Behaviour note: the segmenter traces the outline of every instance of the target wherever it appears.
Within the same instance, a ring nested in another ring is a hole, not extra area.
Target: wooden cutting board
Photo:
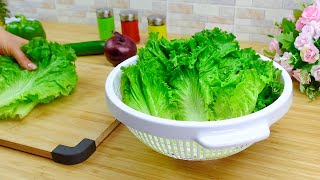
[[[105,100],[105,94],[104,87],[106,78],[112,69],[112,67],[85,62],[90,61],[90,57],[86,57],[83,61],[77,60],[76,63],[79,79],[77,87],[74,93],[70,96],[59,98],[48,104],[43,104],[39,105],[25,118],[21,120],[0,120],[0,145],[51,159],[59,163],[66,164],[75,164],[83,162],[93,154],[97,147],[103,140],[119,123],[109,112]]]

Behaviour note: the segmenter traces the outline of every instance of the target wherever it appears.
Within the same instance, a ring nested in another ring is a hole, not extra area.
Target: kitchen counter
[[[122,179],[235,179],[235,178],[246,179],[320,179],[320,119],[319,115],[320,107],[320,103],[319,99],[315,101],[309,101],[307,97],[299,92],[296,81],[294,84],[294,91],[293,104],[289,112],[280,120],[271,127],[271,134],[269,138],[265,140],[254,144],[247,149],[230,157],[218,160],[193,162],[193,161],[176,160],[165,156],[150,149],[137,139],[124,125],[120,124],[98,147],[95,153],[84,162],[76,165],[69,166],[56,163],[49,159],[3,147],[0,147],[0,179]],[[43,22],[49,40],[63,43],[96,40],[98,39],[98,32],[96,26],[61,24],[57,23]],[[109,66],[112,68],[103,55],[95,56],[79,57],[77,61],[98,64],[102,66]],[[267,44],[259,43],[255,43],[241,42],[241,47],[252,47],[260,53],[261,49],[267,47]],[[146,33],[142,33],[142,39],[138,46],[141,47],[147,38]],[[169,35],[168,39],[183,37],[178,35]]]

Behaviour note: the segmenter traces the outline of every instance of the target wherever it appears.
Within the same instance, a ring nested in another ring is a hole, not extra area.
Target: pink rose
[[[285,52],[283,55],[281,60],[289,60],[291,58],[292,54],[291,52]]]
[[[302,61],[307,62],[310,64],[315,63],[319,58],[319,51],[315,45],[313,44],[306,44],[300,52],[300,55],[302,59]]]
[[[318,2],[316,1],[317,2],[313,5],[306,7],[303,12],[301,17],[302,19],[301,18],[302,23],[307,24],[305,23],[310,22],[314,20],[315,21],[319,21],[320,19],[320,6]]]
[[[293,65],[291,65],[289,61],[292,55],[292,53],[290,52],[285,52],[281,58],[280,59],[280,65],[292,76]]]
[[[315,34],[315,28],[312,24],[311,26],[311,23],[307,23],[302,29],[302,33],[305,34],[307,34],[311,36],[312,38]],[[314,22],[316,21],[311,21]]]
[[[303,27],[303,26],[306,24],[302,23],[302,18],[299,18],[297,22],[296,23],[296,30],[301,31]]]
[[[291,15],[287,15],[285,18],[290,21],[294,22],[295,20],[295,18]]]
[[[311,24],[309,25],[313,26],[314,30],[314,33],[313,38],[315,38],[317,40],[320,36],[320,20],[319,22],[313,21],[309,23]]]
[[[293,71],[293,75],[292,76],[298,81],[302,84],[310,84],[311,80],[311,79],[307,71],[302,71],[301,69],[297,69]]]
[[[302,32],[303,34],[307,34],[311,36],[312,37],[317,40],[320,36],[320,22],[312,21],[310,22],[309,22],[302,28]]]
[[[274,38],[273,38],[270,43],[269,46],[269,50],[272,51],[276,51],[277,54],[282,54],[282,53],[279,46],[279,42]]]
[[[307,44],[309,44],[313,43],[312,36],[310,34],[304,33],[300,33],[298,37],[296,37],[294,44],[297,49],[300,50]]]
[[[311,70],[311,74],[315,79],[316,81],[320,81],[320,65],[317,65],[313,66]]]
[[[273,60],[279,64],[280,64],[281,60],[281,59],[280,55],[276,53]]]

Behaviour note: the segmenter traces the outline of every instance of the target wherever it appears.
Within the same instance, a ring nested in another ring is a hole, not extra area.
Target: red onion
[[[106,57],[109,62],[116,66],[120,63],[129,58],[137,54],[137,47],[135,43],[127,36],[126,36],[114,31],[114,33],[113,31],[114,36],[110,38],[110,39],[106,41],[104,51]]]

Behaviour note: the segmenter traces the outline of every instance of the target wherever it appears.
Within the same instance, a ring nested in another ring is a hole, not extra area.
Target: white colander
[[[199,122],[191,121],[179,121],[160,118],[148,115],[135,110],[125,104],[121,101],[120,86],[120,79],[122,74],[121,67],[136,63],[138,56],[135,56],[123,62],[113,69],[107,78],[105,86],[106,92],[106,99],[110,112],[121,122],[126,125],[133,134],[145,144],[156,151],[163,154],[177,159],[192,160],[209,160],[223,158],[237,153],[245,149],[254,143],[260,141],[269,137],[270,133],[269,127],[283,116],[289,109],[292,103],[292,82],[288,73],[278,64],[274,62],[274,66],[282,71],[281,75],[284,82],[284,89],[280,97],[273,103],[267,107],[257,112],[241,117],[218,121]],[[262,56],[262,59],[268,60],[266,57]]]

